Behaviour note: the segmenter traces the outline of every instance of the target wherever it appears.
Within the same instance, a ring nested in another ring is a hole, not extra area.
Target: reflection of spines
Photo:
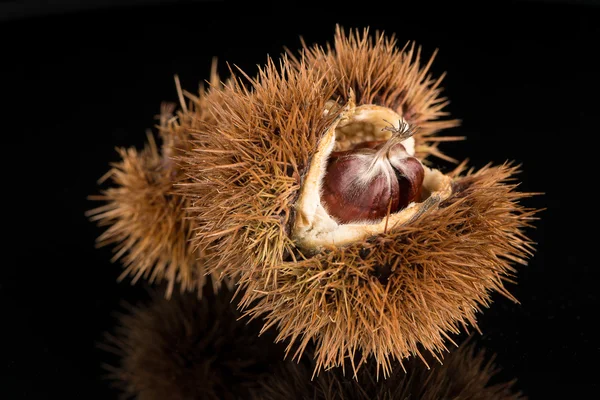
[[[121,393],[123,398],[134,398],[142,400],[234,399],[247,398],[249,389],[255,388],[271,367],[284,357],[269,334],[258,336],[261,325],[257,322],[237,321],[239,315],[231,301],[231,292],[224,288],[214,295],[208,286],[204,291],[204,298],[200,299],[194,294],[175,292],[170,300],[165,299],[162,292],[155,292],[149,304],[128,307],[127,313],[120,315],[118,327],[107,338],[103,347],[120,357],[118,364],[108,367],[113,384]]]
[[[474,343],[466,343],[445,357],[442,364],[435,360],[430,359],[431,370],[420,360],[414,359],[404,362],[402,367],[397,363],[390,377],[386,379],[377,374],[377,365],[372,361],[360,369],[356,378],[347,370],[345,375],[341,368],[336,368],[322,372],[311,380],[315,363],[304,359],[301,363],[289,362],[281,365],[276,373],[261,382],[261,388],[254,393],[254,399],[269,400],[406,400],[520,400],[527,399],[514,387],[517,379],[507,382],[497,382],[497,375],[501,370],[494,365],[494,357],[487,357],[485,350],[477,349]]]

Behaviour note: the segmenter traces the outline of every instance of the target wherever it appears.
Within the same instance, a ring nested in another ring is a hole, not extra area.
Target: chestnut
[[[417,158],[410,156],[398,139],[404,140],[407,136],[407,132],[400,132],[404,136],[393,136],[390,140],[356,146],[352,150],[333,152],[330,155],[325,175],[322,182],[321,201],[328,213],[340,223],[348,223],[362,221],[372,221],[381,219],[406,207],[412,202],[419,198],[424,177],[424,170],[422,164]]]

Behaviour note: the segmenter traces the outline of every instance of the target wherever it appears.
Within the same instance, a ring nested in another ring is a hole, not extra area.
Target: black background
[[[392,7],[364,1],[361,5],[323,3],[316,8],[300,3],[237,6],[228,2],[203,2],[112,8],[21,18],[0,22],[0,89],[4,105],[0,111],[4,158],[2,195],[9,224],[3,224],[7,239],[0,278],[0,330],[6,334],[0,344],[0,391],[9,392],[0,398],[114,398],[99,368],[105,355],[94,346],[114,321],[111,315],[122,299],[135,300],[141,289],[116,281],[121,267],[110,263],[111,249],[94,249],[94,240],[100,232],[83,214],[94,205],[85,197],[98,191],[96,181],[117,158],[116,146],[141,146],[163,100],[177,101],[173,75],[179,74],[183,87],[193,92],[201,81],[208,78],[212,56],[221,59],[220,71],[226,75],[225,60],[253,74],[268,54],[279,55],[284,47],[298,48],[300,34],[310,43],[331,41],[336,22],[348,28],[369,26],[396,34],[401,43],[413,39],[423,46],[426,56],[439,47],[433,73],[448,72],[444,85],[452,115],[463,120],[462,126],[447,133],[468,136],[467,142],[444,145],[446,152],[477,167],[512,160],[522,164],[522,191],[546,192],[525,204],[545,209],[531,234],[539,249],[527,267],[519,268],[518,285],[509,285],[520,305],[495,295],[492,307],[481,314],[479,343],[496,354],[504,378],[518,377],[518,386],[532,399],[597,397],[598,388],[599,334],[594,326],[598,317],[597,198],[590,190],[596,188],[598,68],[595,60],[600,44],[600,8],[592,2],[492,2],[482,6],[440,6],[425,2],[418,6],[396,1]]]

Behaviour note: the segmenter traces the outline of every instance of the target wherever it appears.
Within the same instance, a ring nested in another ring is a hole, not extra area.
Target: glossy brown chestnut
[[[346,223],[377,220],[402,209],[419,197],[424,176],[424,170],[419,160],[409,155],[402,144],[398,143],[389,147],[384,143],[369,143],[363,146],[359,145],[349,151],[333,152],[330,156],[326,173],[323,179],[321,198],[322,203],[328,213],[340,223]]]

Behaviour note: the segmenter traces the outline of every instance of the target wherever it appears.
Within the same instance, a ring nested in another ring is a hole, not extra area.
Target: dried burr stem
[[[254,398],[264,400],[386,400],[404,400],[408,399],[431,400],[526,400],[525,396],[515,388],[516,379],[506,382],[499,382],[497,378],[500,368],[494,365],[494,356],[488,357],[485,350],[479,349],[472,343],[466,343],[446,356],[442,364],[428,356],[431,370],[420,360],[405,361],[403,366],[396,364],[390,377],[383,379],[378,375],[377,364],[373,359],[359,372],[357,379],[347,375],[339,368],[321,372],[317,377],[311,377],[314,366],[306,357],[301,363],[289,362],[281,365],[278,371],[261,382],[261,388],[254,392]]]
[[[107,335],[102,347],[117,356],[116,363],[108,366],[109,378],[124,398],[135,398],[141,400],[196,400],[214,400],[248,398],[250,389],[256,388],[259,382],[283,356],[281,346],[273,344],[273,335],[269,333],[259,336],[261,325],[257,320],[249,324],[244,321],[238,321],[240,314],[231,302],[232,292],[225,288],[214,294],[209,283],[204,290],[204,296],[201,300],[193,294],[176,292],[170,300],[165,299],[161,292],[155,291],[149,303],[128,307],[128,312],[120,316],[118,327],[111,333]]]

